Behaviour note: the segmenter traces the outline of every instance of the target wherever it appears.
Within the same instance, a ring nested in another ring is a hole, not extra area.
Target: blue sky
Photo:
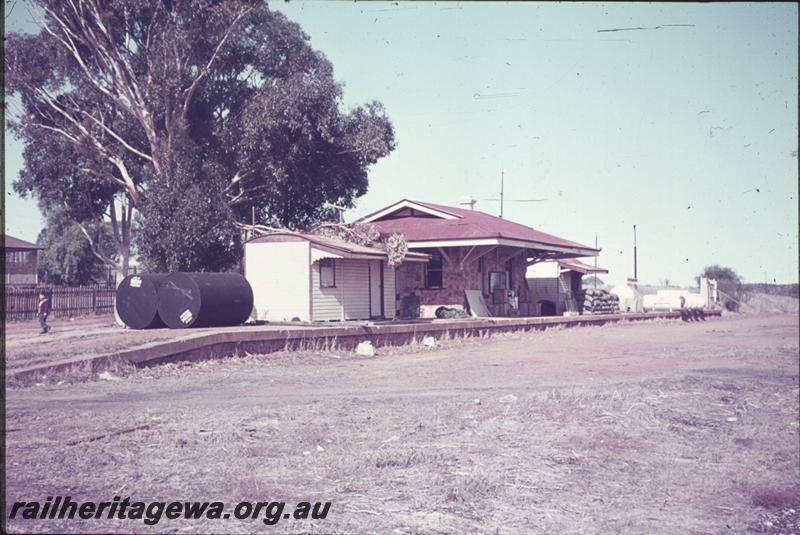
[[[546,198],[540,203],[506,203],[505,217],[592,246],[597,235],[602,252],[598,262],[612,271],[606,278],[618,282],[632,275],[632,225],[637,224],[640,281],[689,284],[705,264],[717,263],[733,267],[750,282],[797,282],[798,278],[798,44],[798,9],[792,3],[628,4],[333,2],[292,2],[271,4],[302,26],[314,46],[332,61],[337,79],[343,82],[346,107],[374,99],[382,101],[396,129],[397,149],[370,170],[370,190],[347,216],[350,220],[405,197],[452,205],[464,194],[478,198],[477,208],[497,214],[500,204],[486,199],[498,197],[502,169],[507,199]],[[34,203],[8,195],[6,232],[34,241],[42,223]],[[6,134],[6,187],[19,172],[21,146]],[[8,19],[7,32],[24,26],[27,15],[21,8]],[[598,32],[635,27],[654,29]]]

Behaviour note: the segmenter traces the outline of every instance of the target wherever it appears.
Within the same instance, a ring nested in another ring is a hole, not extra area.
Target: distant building
[[[3,234],[3,247],[5,259],[4,281],[7,286],[35,286],[38,282],[37,271],[38,251],[43,248],[32,243]]]

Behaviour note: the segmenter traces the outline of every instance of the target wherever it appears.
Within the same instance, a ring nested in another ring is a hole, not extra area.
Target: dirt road
[[[663,533],[800,532],[800,510],[798,432],[798,317],[778,315],[715,320],[688,324],[666,321],[557,330],[442,343],[435,351],[418,346],[367,359],[350,354],[279,354],[143,369],[116,380],[15,389],[7,392],[7,515],[12,502],[68,493],[75,499],[104,501],[120,495],[140,500],[333,501],[327,520],[286,520],[268,529],[275,532],[517,533],[602,533],[617,532]],[[262,532],[268,527],[258,520],[163,520],[153,527],[134,520],[14,520],[11,530],[63,532],[113,531]]]

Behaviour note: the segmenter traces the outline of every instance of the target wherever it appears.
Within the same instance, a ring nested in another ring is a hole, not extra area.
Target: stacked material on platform
[[[605,290],[599,289],[586,289],[578,293],[578,302],[583,304],[583,314],[611,314],[619,312],[619,297]]]

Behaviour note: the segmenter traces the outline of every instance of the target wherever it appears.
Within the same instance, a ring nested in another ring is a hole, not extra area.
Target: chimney
[[[458,200],[459,207],[464,208],[469,208],[470,210],[474,210],[475,205],[477,201],[476,199],[470,196],[463,196]]]

